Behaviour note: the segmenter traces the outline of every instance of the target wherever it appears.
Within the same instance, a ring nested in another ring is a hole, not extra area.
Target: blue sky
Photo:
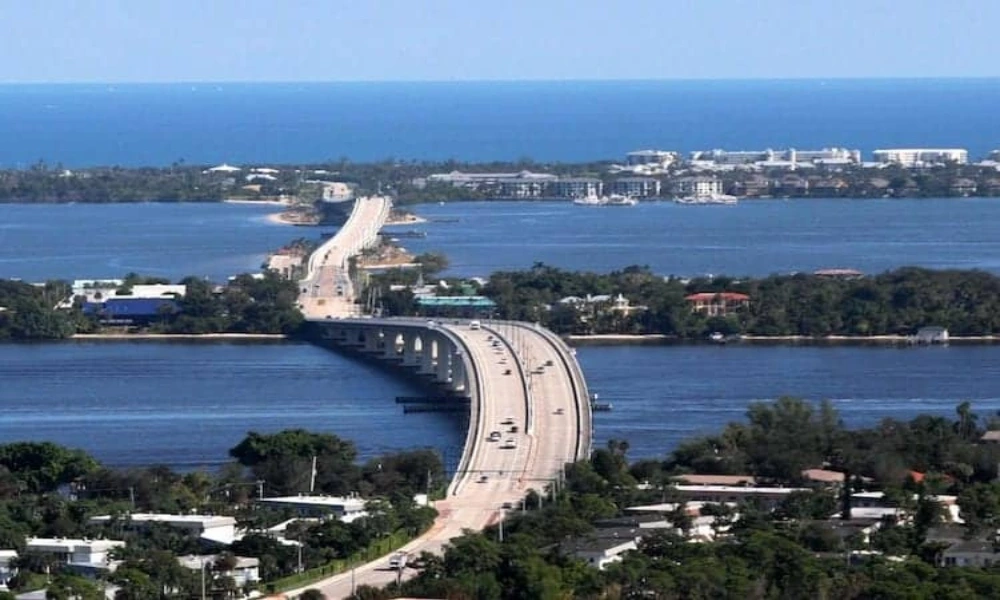
[[[439,80],[520,79],[675,79],[845,77],[978,77],[999,75],[994,28],[1000,21],[1000,2],[993,0],[750,0],[508,0],[494,3],[480,0],[6,0],[1,3],[0,82],[247,81]]]

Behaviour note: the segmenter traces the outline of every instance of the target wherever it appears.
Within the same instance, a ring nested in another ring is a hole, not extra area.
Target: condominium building
[[[537,173],[529,171],[523,171],[515,173],[466,173],[458,171],[453,171],[449,173],[430,174],[425,180],[429,183],[441,183],[473,190],[498,197],[515,198],[534,198],[546,195],[547,185],[559,179],[556,175],[545,173]]]
[[[623,195],[631,197],[640,198],[656,197],[660,195],[661,189],[661,182],[657,179],[649,177],[629,177],[616,179],[609,184],[610,193]]]
[[[915,167],[950,163],[963,164],[968,163],[968,152],[964,149],[916,148],[898,148],[894,149],[880,149],[873,152],[875,162],[882,164],[894,164],[905,167]]]
[[[601,180],[596,178],[582,177],[575,178],[560,178],[556,181],[550,183],[548,187],[552,196],[562,198],[574,198],[601,195],[603,191],[603,184]]]
[[[661,150],[639,150],[627,153],[626,158],[626,164],[630,166],[651,165],[666,168],[678,160],[679,156],[676,152],[665,151]]]
[[[706,198],[723,194],[723,184],[720,179],[713,177],[684,177],[675,181],[674,186],[674,190],[677,195],[687,197]]]
[[[771,150],[730,151],[720,150],[696,151],[691,153],[691,163],[695,166],[710,168],[767,167],[781,167],[792,168],[825,164],[834,165],[857,164],[861,162],[861,151],[842,148],[826,148],[818,150],[799,150],[790,148],[779,150]]]

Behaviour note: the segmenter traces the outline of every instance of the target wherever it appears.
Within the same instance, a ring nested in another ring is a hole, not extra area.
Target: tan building
[[[749,306],[751,298],[745,294],[733,292],[704,292],[690,295],[684,298],[689,304],[694,312],[698,312],[710,317],[726,316]]]

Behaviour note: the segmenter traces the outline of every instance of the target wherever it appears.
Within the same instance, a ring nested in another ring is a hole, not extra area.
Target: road
[[[307,273],[300,283],[299,305],[306,318],[345,318],[359,315],[354,287],[349,274],[349,259],[376,243],[378,232],[389,217],[392,204],[389,198],[378,196],[356,198],[351,214],[336,235],[323,243],[310,257],[307,264]]]
[[[503,323],[472,329],[467,322],[434,325],[457,339],[474,364],[478,390],[477,413],[467,453],[466,469],[456,475],[447,498],[434,504],[440,514],[429,531],[401,550],[416,554],[424,551],[439,553],[449,540],[462,534],[465,529],[480,530],[504,517],[504,505],[517,506],[529,489],[542,490],[560,476],[563,465],[584,457],[590,448],[581,449],[577,441],[582,437],[589,441],[590,430],[589,399],[578,399],[579,386],[574,379],[575,360],[549,337],[533,326]],[[395,580],[398,573],[388,569],[388,557],[383,557],[354,570],[307,587],[320,589],[330,599],[350,596],[354,585],[383,586]],[[501,431],[500,441],[488,441],[491,431]],[[308,588],[288,593],[292,598]],[[518,428],[516,433],[511,433],[509,421]],[[403,575],[407,578],[416,574],[408,569]],[[509,439],[517,447],[505,448]]]

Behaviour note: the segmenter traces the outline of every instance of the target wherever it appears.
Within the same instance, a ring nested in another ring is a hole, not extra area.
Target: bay
[[[452,469],[457,462],[467,426],[461,416],[442,413],[403,414],[394,396],[422,393],[412,383],[378,367],[317,347],[298,343],[166,342],[109,341],[0,346],[0,443],[18,440],[47,440],[87,450],[109,465],[128,466],[164,463],[180,469],[213,468],[227,460],[227,452],[250,430],[271,432],[292,426],[333,433],[356,442],[362,457],[408,448],[431,447],[441,452]],[[960,346],[925,348],[786,346],[581,347],[577,352],[591,391],[613,405],[613,411],[595,413],[595,447],[604,446],[610,438],[629,440],[631,458],[661,458],[684,439],[719,430],[725,423],[742,419],[749,403],[791,395],[815,401],[830,399],[849,426],[871,425],[886,417],[907,419],[923,412],[951,417],[958,402],[969,399],[980,416],[987,417],[1000,411],[1000,346]]]
[[[419,205],[413,210],[431,222],[405,228],[426,231],[427,237],[400,240],[411,252],[443,252],[450,260],[449,276],[486,276],[498,270],[528,269],[537,261],[571,270],[607,272],[630,265],[648,265],[656,274],[686,276],[721,274],[736,276],[760,276],[776,273],[810,272],[822,268],[854,268],[870,274],[909,265],[937,268],[981,269],[1000,273],[1000,199],[968,198],[960,199],[877,199],[751,200],[732,206],[693,206],[664,202],[643,202],[633,207],[585,207],[566,202],[480,202]]]
[[[381,368],[305,343],[162,342],[158,341],[0,344],[0,441],[45,440],[85,449],[107,464],[122,466],[165,464],[179,468],[213,467],[227,461],[228,453],[249,431],[272,432],[291,427],[333,433],[357,443],[362,459],[389,451],[432,446],[456,464],[466,432],[463,417],[454,414],[424,413],[404,415],[394,397],[420,394],[420,389],[407,380],[387,375]]]
[[[208,204],[136,203],[132,204],[62,204],[58,205],[0,204],[0,278],[19,278],[29,282],[59,279],[119,278],[130,272],[176,280],[189,275],[221,281],[237,273],[258,271],[268,252],[280,247],[297,237],[316,233],[269,222],[266,215],[281,211],[279,206],[213,203]]]

